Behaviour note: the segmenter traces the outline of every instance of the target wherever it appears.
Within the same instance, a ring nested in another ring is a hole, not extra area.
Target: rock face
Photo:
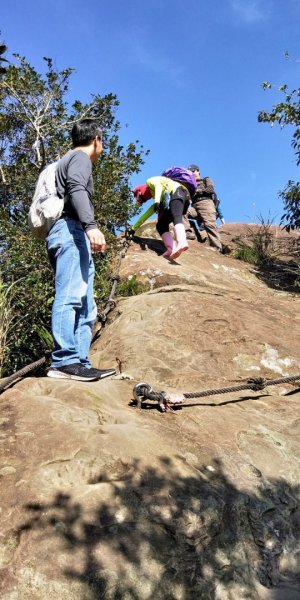
[[[256,375],[270,379],[300,374],[299,319],[299,297],[271,289],[259,280],[248,265],[213,252],[195,241],[177,261],[169,262],[161,257],[162,245],[155,237],[153,225],[145,225],[141,233],[144,243],[131,245],[122,264],[121,277],[130,280],[133,275],[144,287],[144,294],[119,299],[111,318],[91,352],[94,366],[108,367],[117,364],[134,380],[116,378],[88,384],[42,378],[26,378],[1,395],[0,530],[0,596],[2,600],[161,600],[295,600],[300,598],[300,443],[299,439],[300,397],[298,384],[273,385],[259,392],[249,390],[194,399],[172,413],[159,413],[154,402],[146,402],[141,411],[132,405],[134,383],[144,381],[157,390],[197,391],[237,385]]]
[[[239,246],[239,240],[245,244],[253,246],[253,238],[257,237],[257,242],[263,238],[265,246],[267,246],[269,253],[274,257],[279,256],[282,258],[289,258],[293,257],[296,251],[299,256],[300,240],[299,231],[294,231],[286,232],[283,228],[277,225],[271,225],[267,223],[257,224],[253,223],[249,224],[241,223],[230,223],[225,225],[219,230],[222,240],[223,245],[232,250]]]

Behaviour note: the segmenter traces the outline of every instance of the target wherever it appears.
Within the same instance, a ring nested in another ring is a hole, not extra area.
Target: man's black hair
[[[74,148],[81,146],[88,146],[98,135],[102,140],[102,131],[99,126],[98,122],[92,119],[82,119],[74,124],[71,133],[72,140]]]

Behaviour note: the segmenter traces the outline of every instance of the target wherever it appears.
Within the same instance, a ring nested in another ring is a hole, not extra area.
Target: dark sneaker
[[[99,371],[95,369],[89,369],[85,367],[79,363],[75,363],[57,368],[50,368],[46,376],[53,378],[70,379],[80,381],[94,381],[100,379],[99,375],[92,371]]]
[[[87,371],[89,371],[91,374],[96,376],[99,381],[99,379],[103,379],[105,378],[116,374],[116,370],[114,368],[108,369],[102,369],[92,368],[88,368]]]

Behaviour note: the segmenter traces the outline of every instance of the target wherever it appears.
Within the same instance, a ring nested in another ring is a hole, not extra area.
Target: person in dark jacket
[[[194,163],[187,168],[194,173],[197,183],[197,190],[191,200],[191,205],[188,210],[184,222],[188,239],[194,238],[191,226],[188,219],[195,219],[197,222],[205,231],[209,240],[210,248],[222,252],[222,246],[216,224],[217,214],[217,210],[215,202],[216,196],[213,181],[208,177],[201,178],[199,166]],[[220,218],[224,220],[222,213]]]

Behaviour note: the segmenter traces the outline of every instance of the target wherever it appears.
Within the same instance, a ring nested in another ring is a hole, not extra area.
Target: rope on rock
[[[116,305],[116,301],[114,300],[117,284],[120,280],[120,276],[119,273],[122,260],[125,256],[129,246],[131,243],[131,239],[125,237],[122,243],[123,247],[119,254],[116,270],[112,277],[112,286],[109,297],[102,312],[99,312],[97,316],[101,326],[94,336],[93,335],[92,344],[100,337],[103,328],[106,322],[108,313],[114,309]],[[10,376],[0,380],[0,394],[15,382],[41,367],[45,365],[48,357],[48,352],[45,356],[36,361],[29,364],[16,372]]]
[[[268,380],[262,377],[255,377],[248,379],[246,383],[235,386],[199,391],[200,392],[182,392],[168,393],[163,391],[159,392],[155,392],[149,384],[142,382],[136,384],[133,389],[133,395],[138,408],[142,408],[142,403],[146,400],[152,400],[157,402],[159,410],[162,412],[170,411],[172,406],[181,405],[188,399],[204,397],[249,389],[255,391],[262,391],[266,386],[277,385],[283,383],[289,383],[300,380],[300,375],[293,375],[271,380]]]
[[[4,391],[7,388],[13,383],[18,380],[26,376],[30,372],[36,370],[45,364],[47,359],[47,358],[46,354],[45,356],[19,370],[10,376],[7,377],[0,381],[0,393]]]

